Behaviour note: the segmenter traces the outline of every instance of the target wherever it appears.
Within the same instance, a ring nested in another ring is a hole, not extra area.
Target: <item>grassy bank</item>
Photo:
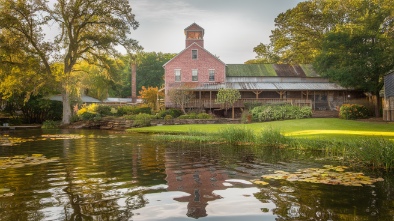
[[[244,124],[236,124],[222,125],[218,124],[196,125],[182,125],[160,126],[130,129],[129,132],[140,132],[161,134],[156,138],[171,141],[214,143],[227,143],[231,145],[254,145],[258,147],[283,148],[302,151],[307,150],[321,151],[327,159],[339,160],[348,164],[368,166],[374,168],[382,168],[386,170],[394,169],[394,123],[354,121],[330,118],[315,118],[313,119],[306,119],[266,122],[262,123]]]
[[[317,138],[321,139],[332,138],[338,139],[342,138],[346,139],[350,138],[365,137],[382,137],[390,139],[394,139],[394,123],[370,122],[356,121],[331,118],[310,118],[308,119],[303,119],[267,122],[247,124],[201,124],[179,125],[168,125],[138,128],[128,129],[129,132],[157,133],[164,134],[179,134],[193,132],[216,133],[229,127],[234,127],[245,128],[256,134],[269,128],[274,128],[286,136],[304,138]]]

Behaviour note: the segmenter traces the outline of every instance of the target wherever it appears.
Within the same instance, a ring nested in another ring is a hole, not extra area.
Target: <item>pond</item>
[[[319,151],[306,151],[244,146],[232,146],[217,144],[193,144],[185,142],[163,142],[154,135],[132,134],[121,132],[89,130],[25,130],[0,134],[0,220],[149,220],[307,220],[394,220],[394,181],[393,174],[344,167],[347,174],[364,174],[374,178],[381,178],[378,182],[356,186],[336,185],[281,179],[261,179],[261,175],[276,174],[301,174],[304,169],[318,171],[330,165],[341,166],[342,161],[326,162]],[[260,180],[267,183],[255,184],[252,180]]]

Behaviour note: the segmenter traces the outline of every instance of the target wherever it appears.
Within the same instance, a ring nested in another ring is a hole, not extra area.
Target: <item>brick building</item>
[[[319,76],[313,69],[311,65],[265,64],[226,64],[217,57],[204,48],[204,29],[195,23],[184,29],[185,38],[185,49],[163,66],[165,70],[165,107],[178,107],[172,100],[169,92],[172,90],[178,90],[190,91],[194,93],[193,99],[187,102],[185,108],[203,109],[211,111],[214,109],[220,109],[221,105],[215,103],[216,95],[220,88],[233,88],[239,90],[242,98],[235,103],[235,108],[243,108],[246,102],[253,102],[268,103],[281,102],[289,103],[293,105],[308,105],[317,110],[335,110],[350,98],[356,98],[362,96],[359,92],[339,86],[339,85]]]

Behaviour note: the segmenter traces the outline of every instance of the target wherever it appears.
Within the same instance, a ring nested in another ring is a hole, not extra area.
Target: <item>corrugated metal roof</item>
[[[346,90],[346,88],[340,86],[334,83],[324,83],[326,82],[318,83],[251,83],[240,82],[236,83],[232,83],[212,84],[206,84],[200,85],[194,88],[194,90],[218,90],[221,88],[231,88],[236,89],[242,91],[246,91],[250,90],[252,91],[256,90],[275,91],[289,91],[293,90],[298,91],[308,91],[331,90]]]
[[[84,103],[101,103],[101,101],[95,98],[88,96],[84,95],[80,97],[80,100]],[[53,95],[48,98],[49,100],[58,101],[62,101],[62,96],[60,95]]]
[[[227,64],[226,69],[226,76],[229,77],[270,77],[274,76],[283,77],[320,77],[313,68],[310,64],[297,65],[283,64]]]

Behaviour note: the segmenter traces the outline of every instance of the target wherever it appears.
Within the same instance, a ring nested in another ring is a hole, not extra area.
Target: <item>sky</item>
[[[185,40],[184,29],[193,23],[200,25],[205,30],[204,41],[204,46],[208,51],[217,56],[226,64],[241,64],[248,60],[255,58],[256,54],[252,49],[261,43],[269,43],[269,37],[274,27],[274,19],[281,13],[296,6],[302,0],[129,0],[136,20],[140,23],[139,27],[133,31],[131,37],[139,42],[146,52],[180,53],[185,47]]]

